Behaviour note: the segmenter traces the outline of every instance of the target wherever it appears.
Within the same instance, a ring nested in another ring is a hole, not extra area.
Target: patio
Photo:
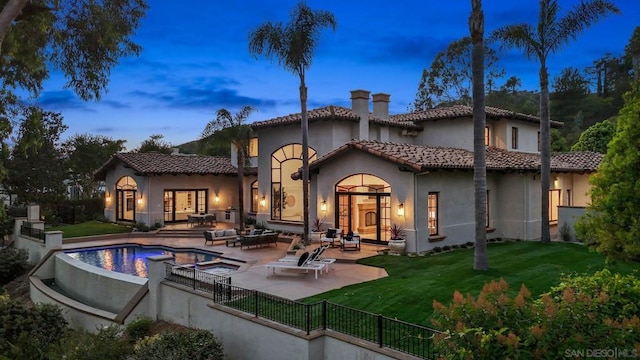
[[[176,248],[193,248],[222,253],[224,257],[243,261],[247,263],[231,275],[233,285],[249,289],[253,289],[290,299],[300,299],[349,285],[373,280],[388,276],[384,269],[355,264],[357,259],[373,256],[386,247],[382,245],[362,244],[361,251],[343,251],[338,248],[330,248],[324,252],[323,257],[337,259],[336,263],[331,265],[328,273],[324,272],[315,280],[313,272],[306,273],[298,271],[279,270],[274,274],[265,275],[265,264],[284,257],[289,246],[289,242],[279,241],[276,247],[272,246],[268,247],[246,249],[242,250],[238,247],[227,247],[224,240],[217,240],[212,244],[204,245],[204,237],[175,237],[170,235],[150,234],[144,237],[114,237],[110,239],[69,243],[63,245],[64,250],[73,248],[89,246],[102,246],[127,243],[135,243],[149,245],[163,245]],[[218,223],[215,229],[232,228],[233,224]],[[172,225],[173,230],[183,230],[187,225]],[[308,251],[320,246],[319,242],[307,246]]]

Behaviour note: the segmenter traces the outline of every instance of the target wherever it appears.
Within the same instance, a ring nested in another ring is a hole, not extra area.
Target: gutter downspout
[[[524,179],[523,185],[524,189],[523,193],[524,199],[523,200],[524,207],[523,236],[523,240],[527,240],[527,221],[529,216],[529,212],[528,191],[529,187],[528,174],[525,174]]]

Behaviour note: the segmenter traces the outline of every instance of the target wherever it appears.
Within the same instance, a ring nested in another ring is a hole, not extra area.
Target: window
[[[438,195],[440,195],[436,192],[429,192],[428,195],[427,206],[428,216],[427,220],[429,235],[438,235]]]
[[[490,205],[489,194],[489,190],[487,190],[486,193],[486,215],[485,226],[486,228],[490,228]]]
[[[516,127],[512,127],[512,134],[511,132],[512,138],[512,149],[518,149],[518,128]]]
[[[566,190],[567,194],[567,204],[565,205],[569,206],[572,206],[572,202],[571,189],[568,189]]]
[[[537,150],[540,151],[541,147],[541,134],[539,130],[537,133]]]
[[[256,137],[249,139],[248,148],[248,156],[251,157],[257,157],[258,155],[258,138]]]
[[[250,212],[257,213],[259,206],[259,197],[258,186],[258,182],[257,180],[252,183],[251,188],[251,205]]]
[[[485,126],[485,133],[484,131],[485,138],[485,142],[484,140],[485,146],[490,146],[490,130],[489,126]]]
[[[276,220],[294,221],[303,222],[303,197],[302,180],[292,180],[291,174],[298,172],[302,165],[302,144],[290,144],[282,147],[273,152],[271,158],[271,219]],[[309,161],[310,163],[316,160],[316,151],[309,147]]]
[[[557,222],[558,220],[558,206],[560,205],[561,195],[561,190],[559,189],[554,189],[549,191],[549,220],[552,224],[552,222]]]

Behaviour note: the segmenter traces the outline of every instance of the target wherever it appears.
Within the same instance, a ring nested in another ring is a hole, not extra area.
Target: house
[[[112,221],[140,222],[148,225],[186,222],[188,214],[207,213],[215,213],[218,221],[235,223],[238,191],[237,167],[233,166],[229,157],[197,156],[175,152],[171,154],[151,153],[117,153],[95,172],[95,179],[105,181],[105,217]],[[244,173],[248,182],[255,178],[255,170]]]
[[[395,224],[404,228],[408,252],[422,252],[437,246],[465,243],[474,239],[473,134],[472,107],[459,105],[406,114],[389,115],[390,95],[354,89],[351,93],[351,109],[334,105],[308,110],[310,175],[310,219],[321,218],[327,226],[358,232],[364,241],[384,244],[390,239],[388,228]],[[208,212],[213,208],[219,209],[237,205],[236,161],[233,150],[231,159],[162,154],[117,154],[97,172],[96,177],[105,181],[107,187],[105,216],[113,220],[132,220],[150,223],[183,221],[188,212]],[[540,239],[541,211],[539,137],[539,117],[487,107],[485,137],[487,168],[487,238]],[[302,165],[301,114],[297,113],[253,123],[254,138],[250,142],[249,153],[254,170],[245,179],[245,209],[272,229],[301,233],[303,229],[303,203],[300,170]],[[595,172],[602,158],[601,154],[585,152],[553,154],[551,165],[552,175],[549,212],[552,225],[558,221],[558,206],[584,206],[588,204],[589,175]],[[561,127],[562,123],[552,122],[552,127]]]

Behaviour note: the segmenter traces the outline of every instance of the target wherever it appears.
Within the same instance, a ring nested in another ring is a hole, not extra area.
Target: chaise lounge
[[[335,263],[337,259],[331,258],[325,258],[321,256],[328,247],[328,245],[324,246],[321,246],[312,251],[307,259],[307,263],[311,263],[312,264],[317,263],[321,263],[325,265],[325,269],[328,274],[329,270],[329,265]],[[301,257],[289,256],[284,257],[278,260],[280,262],[293,263],[297,263]]]
[[[324,269],[326,265],[325,263],[313,262],[307,262],[310,254],[306,251],[298,260],[297,262],[276,261],[265,264],[266,276],[269,277],[269,270],[271,269],[274,275],[276,268],[280,269],[301,270],[305,270],[306,273],[310,270],[314,270],[316,281],[318,277],[318,272],[322,273],[322,269]]]

